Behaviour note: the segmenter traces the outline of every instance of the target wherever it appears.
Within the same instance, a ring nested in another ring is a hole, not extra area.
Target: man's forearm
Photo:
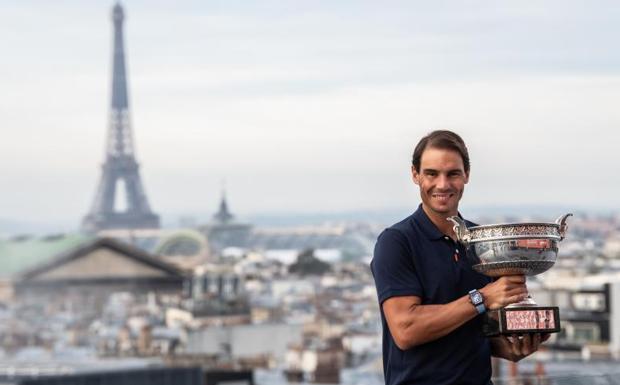
[[[402,315],[395,322],[394,328],[390,324],[390,329],[395,340],[401,349],[406,349],[432,341],[442,337],[448,334],[476,316],[477,312],[471,303],[468,296],[464,296],[450,303],[441,305],[421,305],[419,304],[411,306],[408,312],[399,313]]]

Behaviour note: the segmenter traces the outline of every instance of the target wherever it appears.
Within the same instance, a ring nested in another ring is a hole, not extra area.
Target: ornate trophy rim
[[[469,243],[483,242],[497,240],[524,239],[548,239],[561,240],[562,236],[560,233],[560,225],[556,223],[533,223],[516,223],[489,225],[475,226],[468,229],[471,235]]]
[[[491,224],[467,227],[463,219],[457,216],[449,217],[448,220],[454,223],[454,230],[459,241],[467,245],[472,243],[487,242],[499,240],[540,239],[550,239],[560,241],[564,239],[566,231],[566,219],[573,215],[570,213],[560,216],[555,222],[533,222],[513,223]]]
[[[552,222],[516,222],[512,223],[506,223],[488,224],[482,225],[472,226],[467,229],[472,230],[490,228],[515,227],[532,226],[545,226],[554,227],[559,229],[559,224]]]

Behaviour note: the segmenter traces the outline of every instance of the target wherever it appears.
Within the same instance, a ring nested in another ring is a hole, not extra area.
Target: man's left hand
[[[537,351],[541,343],[549,339],[550,334],[546,333],[544,334],[536,333],[532,334],[528,333],[521,336],[515,335],[508,337],[502,335],[492,339],[492,351],[493,355],[499,357],[507,359],[511,361],[516,362],[524,358]]]

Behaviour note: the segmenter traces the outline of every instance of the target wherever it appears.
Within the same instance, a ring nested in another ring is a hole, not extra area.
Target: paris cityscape
[[[247,143],[217,140],[228,135],[225,120],[200,123],[220,126],[182,132],[183,119],[171,134],[154,139],[140,123],[156,123],[157,118],[133,117],[151,113],[140,109],[140,96],[149,93],[133,86],[147,82],[131,63],[134,51],[132,22],[141,20],[128,1],[92,9],[93,24],[104,20],[107,45],[96,48],[107,60],[93,65],[106,75],[107,89],[96,100],[105,100],[106,115],[88,118],[93,147],[76,144],[41,150],[48,158],[37,160],[36,169],[50,168],[64,156],[89,175],[80,181],[75,175],[33,188],[10,172],[15,163],[4,165],[7,191],[0,215],[0,258],[3,266],[0,290],[0,382],[10,384],[92,383],[231,384],[311,384],[376,385],[384,383],[380,313],[374,281],[369,266],[378,234],[387,227],[416,211],[419,198],[408,174],[412,145],[433,127],[424,126],[400,139],[384,138],[379,127],[346,150],[351,138],[333,127],[311,133],[286,134],[310,147],[299,155],[313,165],[304,169],[284,141],[247,132]],[[475,135],[475,121],[458,124],[480,161],[471,166],[475,177],[463,198],[462,213],[476,223],[551,222],[568,212],[572,213],[554,268],[527,279],[528,290],[538,304],[560,307],[561,327],[536,353],[517,363],[493,358],[493,384],[618,384],[620,352],[620,205],[617,181],[611,180],[620,163],[613,151],[618,138],[618,117],[599,101],[591,114],[608,113],[604,128],[587,128],[599,136],[597,145],[558,136],[556,127],[542,134],[525,119],[512,132],[496,133],[492,126],[482,135]],[[195,167],[168,167],[186,158],[183,148],[172,151],[174,136],[188,136],[187,141],[217,147],[219,159],[199,158]],[[602,86],[603,78],[583,86],[602,98],[618,88],[618,77]],[[379,93],[378,99],[401,98],[403,90]],[[371,152],[375,135],[380,147],[391,143],[390,152]],[[584,146],[583,167],[564,148],[571,153]],[[278,163],[286,164],[291,159],[290,174],[278,175]],[[279,111],[265,111],[266,121],[277,124]],[[98,165],[74,161],[91,152]],[[363,103],[342,115],[364,115]],[[402,167],[402,172],[382,172],[385,165]],[[18,144],[5,144],[7,154],[16,154]],[[566,97],[560,111],[565,111],[576,101]],[[554,107],[535,105],[533,115]],[[551,80],[551,96],[563,89]],[[544,151],[538,162],[518,151],[530,151],[532,158]],[[297,111],[300,107],[284,102],[281,108]],[[255,155],[254,148],[265,153],[263,164]],[[253,166],[268,168],[253,175]],[[363,87],[354,86],[354,93],[364,94]],[[512,155],[511,161],[502,160],[502,153]],[[459,122],[445,118],[435,124]],[[209,161],[227,163],[220,169]],[[207,80],[206,87],[223,87]],[[434,121],[428,116],[417,124]],[[491,92],[485,84],[480,93]],[[207,43],[217,45],[215,36]],[[172,116],[163,125],[175,122]]]

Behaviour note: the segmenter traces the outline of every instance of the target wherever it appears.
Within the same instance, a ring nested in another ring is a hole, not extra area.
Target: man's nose
[[[437,179],[436,182],[437,183],[436,186],[438,189],[445,189],[449,188],[449,184],[448,177],[445,175],[440,174]]]

